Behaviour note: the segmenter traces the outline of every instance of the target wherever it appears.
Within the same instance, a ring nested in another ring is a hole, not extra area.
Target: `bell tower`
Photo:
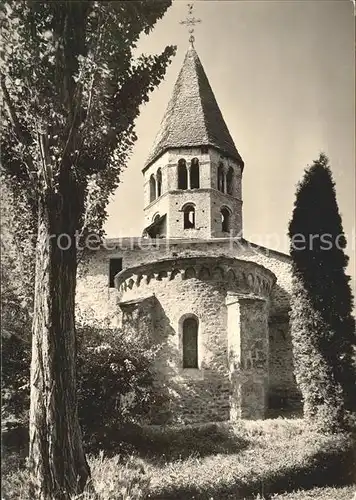
[[[241,183],[244,163],[235,146],[224,120],[202,65],[193,44],[194,38],[190,37],[191,45],[187,52],[170,100],[150,155],[143,169],[144,189],[145,234],[152,237],[208,239],[242,235],[242,198]]]

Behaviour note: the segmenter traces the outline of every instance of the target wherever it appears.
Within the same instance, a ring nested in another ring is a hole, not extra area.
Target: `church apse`
[[[187,422],[191,423],[265,417],[268,403],[288,397],[294,389],[292,354],[288,315],[291,287],[290,256],[252,244],[242,238],[242,178],[245,165],[227,127],[193,43],[187,52],[151,151],[142,169],[144,189],[144,226],[140,238],[113,239],[114,246],[111,250],[103,249],[90,255],[89,269],[78,282],[77,305],[78,309],[95,309],[97,316],[112,314],[117,322],[146,336],[147,341],[160,346],[160,356],[157,360],[157,380],[169,393],[169,405],[156,413],[156,423]],[[110,259],[122,259],[122,270],[115,276],[115,290],[107,275]]]
[[[229,294],[237,294],[245,305],[246,295],[250,295],[249,304],[250,309],[243,315],[244,331],[247,345],[242,352],[243,362],[247,364],[244,379],[245,388],[260,379],[258,375],[250,378],[249,372],[262,362],[266,347],[262,340],[266,338],[267,310],[268,298],[275,280],[274,275],[264,268],[253,263],[230,258],[201,257],[197,258],[168,259],[124,270],[116,276],[116,283],[120,296],[120,306],[123,311],[136,309],[136,315],[123,314],[123,328],[137,328],[138,335],[143,328],[154,342],[160,342],[162,347],[157,360],[157,380],[165,380],[166,387],[170,387],[170,415],[162,408],[168,423],[191,423],[230,420],[239,404],[237,413],[241,416],[252,417],[244,410],[250,403],[255,409],[261,402],[249,401],[247,388],[241,398],[237,395],[237,385],[231,382],[234,378],[229,362],[229,322],[226,298]],[[251,324],[250,303],[256,309],[257,305],[266,304],[253,314],[260,319]],[[256,412],[262,413],[266,408],[258,408]],[[142,308],[146,302],[150,307]],[[254,388],[260,390],[260,384]],[[257,347],[260,351],[256,357]],[[249,361],[255,365],[249,366]]]

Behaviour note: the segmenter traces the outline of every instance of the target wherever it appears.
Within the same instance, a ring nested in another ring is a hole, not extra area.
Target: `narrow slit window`
[[[198,323],[197,319],[192,317],[187,317],[183,322],[183,368],[198,368]]]

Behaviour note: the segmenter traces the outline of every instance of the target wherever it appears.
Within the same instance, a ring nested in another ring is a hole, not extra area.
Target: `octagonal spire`
[[[222,115],[200,60],[192,44],[187,52],[180,72],[174,87],[173,93],[162,121],[151,152],[145,165],[145,169],[167,150],[176,148],[210,146],[215,147],[223,154],[236,160],[243,166],[243,161],[236,148]]]

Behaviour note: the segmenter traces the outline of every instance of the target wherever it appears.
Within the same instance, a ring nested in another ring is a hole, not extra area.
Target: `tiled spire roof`
[[[244,164],[235,146],[224,120],[200,60],[193,46],[187,50],[184,62],[174,87],[173,93],[162,121],[159,132],[156,138],[150,155],[146,163],[145,167],[149,166],[152,162],[168,149],[209,145],[215,147],[228,156]]]

